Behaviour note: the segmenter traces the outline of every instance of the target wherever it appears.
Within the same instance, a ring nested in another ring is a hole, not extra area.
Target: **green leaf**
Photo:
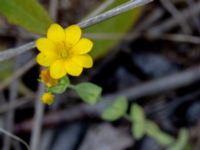
[[[140,124],[143,124],[145,121],[145,115],[143,110],[142,107],[137,104],[133,104],[131,107],[131,113],[130,111],[131,118],[133,122],[140,122]]]
[[[120,118],[125,115],[128,107],[128,102],[126,98],[127,97],[121,96],[119,97],[106,109],[105,110],[102,114],[102,118],[105,120],[110,121],[114,121]]]
[[[139,16],[143,9],[143,7],[139,7],[139,8],[134,9],[121,14],[110,19],[97,24],[87,28],[88,29],[84,29],[84,33],[127,33],[136,22]],[[117,38],[115,37],[114,39],[110,40],[93,40],[94,44],[93,51],[92,49],[91,55],[92,55],[94,59],[96,59],[103,56],[109,52],[109,50],[117,44],[118,44],[121,39],[122,39],[123,35]],[[118,6],[128,1],[129,0],[117,0],[106,10],[109,10]]]
[[[181,129],[179,132],[178,138],[174,145],[173,145],[167,150],[183,150],[188,143],[189,134],[188,133],[187,129]]]
[[[161,131],[155,123],[150,121],[146,121],[146,131],[147,135],[153,138],[158,141],[161,145],[167,146],[171,145],[174,141],[174,138],[168,134]]]
[[[64,76],[59,82],[57,85],[52,87],[48,88],[48,91],[53,93],[56,94],[61,94],[62,93],[68,88],[70,84],[70,80],[69,80],[68,76]]]
[[[101,95],[102,91],[102,88],[98,86],[95,84],[88,82],[84,82],[82,83],[81,83],[75,86],[75,88],[74,88],[82,100],[86,102],[87,103],[91,104],[95,104],[99,99]]]
[[[139,140],[145,135],[146,129],[145,123],[141,124],[136,122],[133,124],[132,125],[132,131],[131,129],[133,137],[137,140]]]
[[[132,133],[135,139],[137,140],[141,139],[144,135],[146,131],[146,128],[145,115],[143,110],[142,107],[141,107],[137,104],[133,104],[131,107],[130,117],[133,125],[132,126]]]
[[[49,16],[43,7],[39,4],[37,0],[0,0],[0,14],[4,16],[10,23],[21,26],[22,27],[29,31],[40,34],[45,34],[49,26],[52,22],[51,18]]]

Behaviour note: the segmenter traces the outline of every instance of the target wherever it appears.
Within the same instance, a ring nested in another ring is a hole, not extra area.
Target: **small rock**
[[[157,78],[155,77],[160,77],[165,75],[170,74],[177,71],[177,66],[173,63],[171,62],[166,58],[158,54],[150,53],[136,53],[138,54],[133,54],[133,56],[132,61],[146,74],[152,77]]]
[[[97,125],[91,128],[88,132],[82,144],[79,149],[80,150],[123,150],[127,148],[133,144],[133,139],[129,133],[125,130],[122,128],[115,128],[108,124],[100,124],[102,125]]]

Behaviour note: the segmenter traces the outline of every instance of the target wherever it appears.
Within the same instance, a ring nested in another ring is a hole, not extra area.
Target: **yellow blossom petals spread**
[[[49,28],[47,34],[47,38],[41,38],[36,41],[36,45],[40,52],[37,57],[36,60],[40,65],[51,68],[50,69],[50,73],[51,77],[55,79],[59,79],[66,75],[67,74],[74,76],[79,76],[82,72],[84,67],[85,68],[91,68],[93,64],[93,60],[92,59],[87,53],[91,51],[93,44],[89,39],[85,38],[81,38],[81,30],[79,26],[77,25],[72,25],[65,29],[63,29],[60,25],[56,24],[52,24]]]

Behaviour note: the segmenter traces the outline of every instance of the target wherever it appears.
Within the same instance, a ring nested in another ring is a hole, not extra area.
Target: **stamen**
[[[68,49],[65,44],[66,43],[62,42],[57,45],[59,51],[58,52],[61,58],[67,59],[66,58],[68,57]]]

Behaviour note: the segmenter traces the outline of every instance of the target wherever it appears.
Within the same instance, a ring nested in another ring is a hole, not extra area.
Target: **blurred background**
[[[103,88],[103,96],[125,95],[129,101],[129,105],[136,103],[140,105],[145,114],[146,118],[157,124],[161,131],[176,139],[180,138],[179,133],[180,129],[185,128],[188,134],[181,138],[187,139],[182,142],[183,147],[174,150],[200,150],[200,144],[200,46],[200,0],[155,0],[147,5],[132,10],[87,28],[83,29],[83,36],[89,38],[94,41],[94,47],[91,53],[95,61],[93,68],[85,71],[79,78],[71,78],[71,82],[76,83],[84,81],[89,81],[95,83]],[[36,64],[35,59],[38,51],[34,49],[10,59],[1,62],[0,67],[0,128],[12,133],[19,137],[31,145],[33,150],[152,150],[169,149],[156,139],[162,139],[162,137],[156,138],[146,135],[141,138],[136,140],[131,132],[131,123],[125,117],[113,122],[104,121],[96,111],[96,107],[84,104],[74,92],[69,90],[63,94],[56,96],[56,100],[54,104],[50,106],[41,105],[38,95],[40,95],[42,87],[38,82],[40,67]],[[34,23],[34,26],[23,24],[23,18],[29,18],[33,17],[29,13],[35,14],[40,13],[25,0],[12,0],[12,6],[23,3],[24,13],[21,8],[17,9],[10,9],[7,4],[4,8],[3,5],[7,1],[3,0],[0,3],[0,51],[10,48],[14,48],[32,41],[43,34],[43,27],[40,31]],[[58,23],[65,27],[69,25],[74,24],[121,5],[129,0],[38,0],[37,4],[44,8],[53,21]],[[24,150],[27,148],[23,144],[9,137],[4,134],[0,134],[0,149],[5,150]],[[16,20],[8,15],[11,11],[15,12]],[[40,19],[38,24],[44,25],[45,20]],[[34,121],[34,116],[38,117]],[[34,137],[40,138],[34,140]]]

